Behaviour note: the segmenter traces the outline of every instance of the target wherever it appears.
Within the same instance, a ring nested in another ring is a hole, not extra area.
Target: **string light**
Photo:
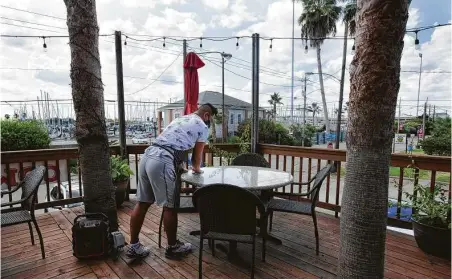
[[[306,44],[304,52],[306,55],[308,52],[308,47]]]
[[[124,46],[127,46],[127,40],[128,36],[125,36]]]
[[[270,39],[270,43],[269,52],[272,52],[272,40],[274,39]]]
[[[415,34],[416,38],[415,36],[415,48],[416,50],[420,50],[420,46],[418,36],[417,38],[418,33],[416,30]]]
[[[47,46],[45,40],[46,37],[42,37],[43,39],[43,45],[44,51],[47,51]]]
[[[163,47],[166,47],[166,37],[163,37]]]
[[[353,45],[351,50],[351,54],[354,55],[355,53],[355,42],[354,40]]]
[[[200,48],[202,48],[202,39],[204,38],[200,37]]]
[[[240,49],[239,48],[239,37],[235,38],[237,39],[236,46],[236,50]]]

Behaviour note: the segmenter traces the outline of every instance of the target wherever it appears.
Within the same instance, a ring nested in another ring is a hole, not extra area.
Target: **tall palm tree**
[[[356,53],[352,61],[350,69],[351,85],[349,103],[347,140],[347,169],[341,206],[340,235],[338,278],[383,278],[384,274],[389,175],[393,130],[398,92],[400,87],[400,79],[401,59],[408,16],[408,0],[361,0],[357,2]]]
[[[321,92],[323,109],[326,128],[326,132],[330,134],[330,125],[328,117],[328,112],[323,81],[321,57],[321,45],[323,44],[324,38],[331,34],[331,35],[335,35],[336,31],[336,23],[340,16],[341,12],[341,8],[336,5],[336,0],[298,0],[302,2],[304,8],[303,12],[298,19],[298,23],[301,27],[301,37],[306,39],[306,48],[309,39],[309,45],[316,48],[318,69]]]
[[[71,69],[70,73],[76,123],[75,134],[79,147],[79,156],[84,196],[85,212],[100,212],[106,214],[110,221],[110,230],[114,231],[118,229],[115,196],[115,192],[112,180],[110,166],[110,151],[106,129],[103,86],[101,75],[101,67],[99,55],[99,28],[97,23],[96,0],[64,0],[67,10],[67,23],[69,34],[69,43],[71,54]]]
[[[282,98],[279,93],[275,92],[270,96],[270,100],[268,100],[269,104],[273,106],[273,112],[272,110],[273,120],[277,119],[276,118],[276,109],[277,105],[282,104],[284,104],[280,101],[282,101]]]
[[[316,102],[313,102],[307,109],[312,112],[313,116],[313,124],[315,127],[315,115],[318,113],[320,113],[321,109]]]

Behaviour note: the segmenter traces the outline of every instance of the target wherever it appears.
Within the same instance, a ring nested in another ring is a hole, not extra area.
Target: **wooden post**
[[[116,63],[117,90],[118,107],[119,129],[119,133],[120,153],[121,157],[126,158],[127,154],[126,147],[125,119],[124,91],[123,78],[122,50],[121,37],[121,31],[115,31],[115,41]]]

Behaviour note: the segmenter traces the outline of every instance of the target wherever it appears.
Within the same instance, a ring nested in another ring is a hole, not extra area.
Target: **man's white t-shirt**
[[[209,130],[207,126],[201,118],[196,114],[189,114],[178,118],[172,121],[160,135],[156,138],[154,142],[155,144],[172,148],[174,150],[182,151],[186,151],[191,149],[195,147],[196,142],[207,142]]]

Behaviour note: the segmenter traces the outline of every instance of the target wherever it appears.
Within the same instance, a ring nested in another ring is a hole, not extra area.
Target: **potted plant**
[[[428,187],[417,184],[414,187],[414,194],[405,193],[408,198],[412,201],[413,213],[411,218],[412,222],[415,240],[420,249],[429,254],[447,259],[451,259],[451,206],[448,200],[447,190],[437,185],[432,190]]]
[[[127,187],[130,179],[130,175],[134,174],[130,168],[128,163],[126,159],[123,159],[119,156],[111,156],[110,165],[111,169],[111,173],[113,184],[115,187],[115,194],[117,207],[120,207],[124,201],[126,196]]]

